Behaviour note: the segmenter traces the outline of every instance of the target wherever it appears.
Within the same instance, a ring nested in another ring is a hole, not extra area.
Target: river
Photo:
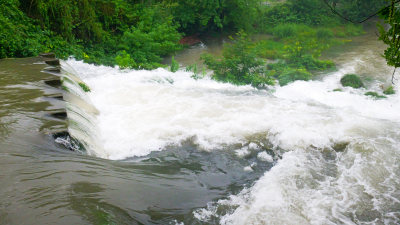
[[[396,224],[400,223],[400,94],[392,95],[385,99],[377,100],[363,94],[367,91],[344,88],[342,92],[332,91],[340,86],[339,80],[346,73],[359,73],[366,82],[367,89],[382,93],[382,86],[389,85],[392,72],[381,56],[384,47],[372,34],[356,37],[353,41],[326,55],[337,63],[337,71],[321,74],[315,81],[298,81],[284,87],[273,87],[268,90],[257,90],[247,86],[240,87],[216,82],[208,78],[193,80],[190,73],[182,70],[175,73],[162,69],[151,71],[119,70],[115,68],[89,65],[72,59],[62,62],[64,85],[69,92],[50,87],[42,81],[53,76],[40,72],[46,67],[40,58],[14,59],[0,60],[0,224]],[[50,133],[67,128],[65,121],[49,115],[64,107],[68,110],[68,131],[85,146],[86,150],[70,151],[63,147],[70,140],[61,138],[54,140]],[[200,51],[218,52],[218,47],[208,49],[207,44],[188,49],[175,58],[188,65],[197,59]],[[92,89],[86,94],[76,83],[84,81]],[[64,95],[65,102],[51,97],[60,92]]]

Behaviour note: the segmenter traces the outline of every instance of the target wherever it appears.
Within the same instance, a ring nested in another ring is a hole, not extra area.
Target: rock
[[[348,87],[359,88],[364,87],[364,85],[362,81],[359,76],[358,76],[354,74],[346,74],[346,75],[342,77],[340,81],[341,83],[344,87]]]
[[[331,147],[337,152],[343,152],[349,144],[349,142],[338,142],[340,143],[336,143]]]

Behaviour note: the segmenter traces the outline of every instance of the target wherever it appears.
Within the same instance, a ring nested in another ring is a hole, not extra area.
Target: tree
[[[400,0],[351,0],[350,3],[356,4],[356,2],[359,7],[361,5],[364,10],[360,11],[358,14],[358,18],[352,18],[345,14],[338,12],[338,4],[344,4],[343,0],[323,0],[325,3],[332,11],[334,13],[346,20],[355,23],[362,23],[378,15],[380,15],[384,20],[385,24],[389,25],[389,29],[385,29],[383,25],[378,24],[379,32],[379,39],[383,41],[388,47],[384,52],[384,56],[389,66],[393,66],[395,68],[392,77],[392,83],[394,83],[394,75],[397,68],[400,67]],[[365,11],[369,7],[374,11],[370,11],[369,16]]]

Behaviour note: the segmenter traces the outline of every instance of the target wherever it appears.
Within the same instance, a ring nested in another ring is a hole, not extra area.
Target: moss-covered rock
[[[386,89],[385,89],[383,93],[386,95],[390,95],[395,94],[395,92],[393,86],[390,86]]]
[[[342,77],[340,81],[341,83],[344,87],[348,87],[359,88],[364,87],[364,85],[362,81],[359,76],[358,76],[354,74],[346,74],[346,75]]]
[[[371,92],[366,92],[365,95],[368,96],[373,97],[377,99],[387,98],[385,97],[387,96],[380,95],[376,92],[375,92],[369,91]]]
[[[333,92],[342,92],[344,91],[340,88],[335,88],[337,89],[333,89]]]

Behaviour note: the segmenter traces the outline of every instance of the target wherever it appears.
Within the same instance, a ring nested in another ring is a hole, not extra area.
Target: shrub
[[[213,79],[224,82],[232,83],[238,85],[250,84],[256,87],[273,84],[274,81],[268,72],[267,74],[266,72],[263,60],[258,59],[251,46],[250,40],[246,34],[241,31],[235,41],[232,37],[233,43],[225,45],[223,51],[223,58],[217,58],[208,54],[201,56],[208,68],[212,69],[214,72]]]
[[[390,86],[386,89],[385,89],[383,93],[386,95],[390,95],[395,94],[395,92],[393,86]]]
[[[123,69],[128,68],[136,68],[137,66],[135,62],[128,53],[124,50],[120,52],[119,53],[116,57],[115,60],[118,66]]]
[[[171,16],[165,16],[163,10],[158,7],[154,7],[152,8],[147,8],[142,10],[140,14],[140,21],[135,25],[126,30],[122,36],[118,48],[121,51],[125,50],[135,62],[134,68],[152,69],[161,66],[162,57],[181,49],[181,47],[178,42],[181,36],[177,31],[177,27],[173,22]]]
[[[342,77],[340,81],[342,85],[346,87],[359,88],[364,87],[364,85],[362,81],[359,76],[358,76],[354,74],[346,74],[346,75]]]

